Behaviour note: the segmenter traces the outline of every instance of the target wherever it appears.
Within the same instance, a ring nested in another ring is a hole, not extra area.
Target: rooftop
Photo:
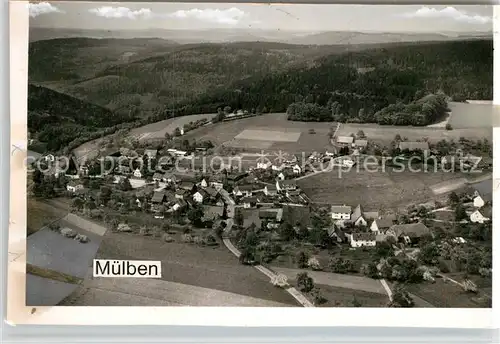
[[[395,225],[391,226],[389,230],[395,233],[398,237],[404,234],[405,235],[412,237],[420,237],[424,235],[429,234],[431,233],[430,229],[422,223],[412,223],[414,224],[409,224]]]
[[[351,136],[338,136],[337,138],[337,142],[340,143],[351,144],[353,142],[354,138]]]
[[[339,206],[335,206],[335,205],[331,207],[331,212],[334,213],[351,214],[352,209],[351,206],[344,206],[346,205]]]

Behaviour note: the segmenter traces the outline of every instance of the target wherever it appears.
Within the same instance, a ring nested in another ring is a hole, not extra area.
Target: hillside
[[[194,105],[205,111],[212,111],[221,105],[228,105],[234,108],[265,108],[269,111],[280,112],[286,111],[289,104],[297,101],[317,104],[323,106],[336,102],[336,111],[341,115],[339,120],[348,120],[358,117],[360,109],[370,116],[387,106],[398,102],[407,103],[421,97],[425,94],[443,92],[447,95],[457,99],[492,99],[493,51],[493,42],[489,40],[473,40],[469,41],[422,43],[407,44],[327,56],[317,59],[312,67],[296,67],[289,70],[270,73],[262,77],[255,77],[235,83],[225,91],[215,90],[200,97]],[[323,119],[307,117],[308,120],[332,120],[331,116]]]
[[[92,134],[120,124],[124,122],[130,122],[133,118],[130,116],[120,116],[105,108],[85,102],[70,96],[56,92],[47,88],[29,85],[28,90],[28,129],[32,138],[36,139],[37,146],[45,146],[48,151],[56,151],[65,147],[72,141],[78,138],[83,139]]]

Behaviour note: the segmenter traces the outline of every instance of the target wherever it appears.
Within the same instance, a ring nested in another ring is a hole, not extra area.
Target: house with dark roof
[[[394,225],[394,220],[389,217],[383,217],[379,219],[374,219],[371,225],[370,226],[370,230],[375,233],[377,234],[381,233],[385,233],[390,227]]]
[[[354,143],[354,145],[356,148],[363,149],[367,147],[368,143],[368,141],[364,139],[356,139]]]
[[[233,189],[233,195],[235,196],[242,197],[240,196],[248,197],[252,196],[254,190],[255,191],[257,189],[255,185],[249,184],[245,184],[247,185],[236,185]]]
[[[350,218],[351,223],[355,226],[365,226],[367,225],[367,221],[363,215],[363,211],[362,210],[361,205],[358,205],[353,211],[351,215],[351,220]]]
[[[181,189],[191,191],[194,189],[195,185],[195,183],[188,181],[182,181],[182,182],[178,184],[178,188]]]
[[[155,172],[153,175],[152,179],[156,182],[157,180],[158,182],[163,181],[163,176],[165,175],[159,172]]]
[[[158,203],[156,204],[163,203],[165,199],[165,191],[155,191],[151,200],[152,203]]]
[[[241,199],[240,204],[242,204],[244,208],[252,208],[256,207],[257,201],[257,197],[251,197],[245,197]]]
[[[203,189],[201,188],[196,192],[195,192],[193,196],[193,200],[198,203],[202,203],[209,198],[209,196],[207,192]]]
[[[422,237],[428,235],[433,235],[430,229],[422,223],[417,223],[396,225],[391,226],[386,232],[385,234],[395,237],[397,239],[404,239],[405,242],[414,242],[418,241]]]
[[[275,185],[271,184],[270,185],[266,185],[264,188],[264,194],[267,196],[276,196],[278,192],[278,191]]]
[[[338,243],[343,243],[347,241],[347,237],[345,233],[342,230],[342,229],[337,226],[333,226],[326,229],[329,235],[331,238],[335,238]]]
[[[492,179],[488,179],[478,183],[472,184],[474,191],[474,196],[473,203],[476,208],[481,208],[485,205],[492,202],[492,198],[493,188]]]

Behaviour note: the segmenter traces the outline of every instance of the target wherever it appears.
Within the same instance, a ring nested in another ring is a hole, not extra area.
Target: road
[[[234,224],[233,218],[235,213],[235,202],[226,190],[222,189],[221,188],[220,193],[224,199],[227,206],[227,214],[228,218],[226,221],[226,226],[224,230],[226,234],[229,234]],[[289,293],[293,297],[304,307],[314,307],[314,305],[301,293],[294,287],[290,287],[284,290]],[[227,249],[232,253],[238,258],[240,257],[241,253],[232,243],[228,237],[223,238],[223,242]],[[267,268],[261,265],[256,265],[253,267],[271,279],[270,282],[278,275]]]

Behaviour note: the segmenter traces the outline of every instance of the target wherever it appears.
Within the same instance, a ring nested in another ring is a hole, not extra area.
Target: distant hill
[[[130,116],[120,116],[107,109],[49,89],[29,84],[28,89],[28,130],[34,138],[41,142],[46,143],[46,148],[50,151],[55,151],[61,149],[76,138],[82,138],[91,133],[111,127],[134,119]]]

